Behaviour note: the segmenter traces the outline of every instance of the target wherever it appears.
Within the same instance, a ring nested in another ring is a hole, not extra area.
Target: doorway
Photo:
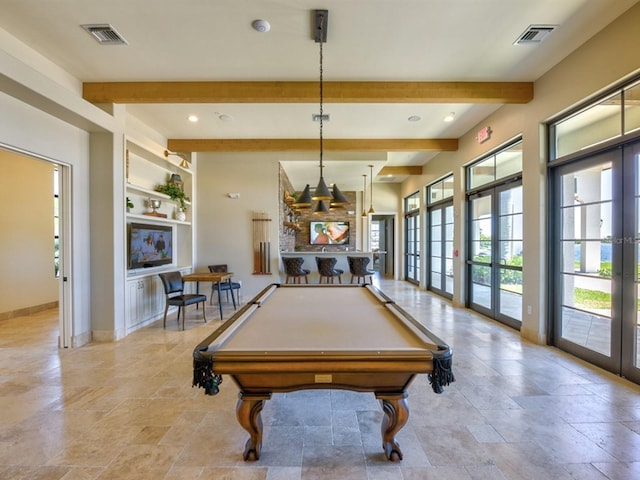
[[[394,246],[395,238],[394,234],[395,224],[395,219],[394,215],[373,215],[371,221],[370,241],[373,254],[373,270],[378,272],[381,278],[394,278],[394,263],[395,251]]]
[[[470,308],[512,327],[520,330],[522,319],[522,302],[523,228],[523,201],[521,180],[517,179],[506,183],[488,188],[469,196],[469,249],[468,268],[469,296],[468,300]]]
[[[19,221],[13,221],[7,217],[5,221],[13,225],[10,236],[4,236],[2,244],[6,252],[12,252],[3,262],[3,270],[15,286],[8,285],[4,292],[8,294],[2,304],[2,310],[12,316],[52,310],[51,315],[58,323],[58,346],[62,348],[70,346],[72,334],[70,304],[70,284],[61,280],[67,278],[70,249],[67,240],[69,236],[70,199],[70,167],[56,163],[48,159],[28,154],[6,145],[0,145],[0,158],[5,164],[5,171],[12,173],[4,177],[5,184],[3,189],[8,195],[21,199],[7,215],[17,215]],[[30,285],[27,289],[18,288],[19,285]]]

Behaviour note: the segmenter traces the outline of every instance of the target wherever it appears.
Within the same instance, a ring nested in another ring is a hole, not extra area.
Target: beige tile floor
[[[382,289],[454,348],[456,382],[441,395],[433,394],[424,375],[418,377],[409,390],[410,420],[397,436],[405,456],[401,463],[386,462],[380,447],[381,411],[372,394],[335,391],[307,391],[276,395],[267,403],[263,412],[265,435],[261,461],[245,463],[240,455],[247,435],[235,419],[236,386],[226,378],[219,395],[211,398],[191,386],[191,350],[221,322],[214,320],[205,325],[196,310],[189,310],[186,331],[179,331],[172,316],[165,331],[160,321],[115,343],[95,344],[72,350],[57,350],[56,312],[47,312],[0,322],[0,479],[101,479],[248,479],[252,480],[327,479],[450,479],[608,479],[623,480],[640,479],[640,388],[583,363],[555,349],[523,342],[516,332],[402,282],[381,281]],[[209,306],[208,318],[217,318],[217,306]]]

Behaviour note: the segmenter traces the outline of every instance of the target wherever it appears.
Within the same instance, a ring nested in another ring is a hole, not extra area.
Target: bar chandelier
[[[330,191],[325,182],[323,176],[323,122],[324,118],[323,105],[323,44],[327,40],[328,10],[315,10],[315,31],[314,38],[316,43],[319,43],[319,96],[320,100],[319,104],[320,108],[319,120],[320,126],[319,132],[320,146],[319,144],[320,172],[320,177],[316,188],[312,196],[309,183],[307,184],[298,199],[293,205],[299,209],[306,209],[311,208],[312,200],[317,202],[313,210],[314,213],[326,213],[330,209],[343,208],[350,203],[334,182],[332,191]]]

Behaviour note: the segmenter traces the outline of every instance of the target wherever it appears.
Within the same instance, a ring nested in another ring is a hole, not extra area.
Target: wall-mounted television
[[[310,244],[348,244],[350,239],[349,221],[310,221]]]
[[[136,223],[128,224],[128,269],[148,268],[173,263],[173,230],[171,226]]]

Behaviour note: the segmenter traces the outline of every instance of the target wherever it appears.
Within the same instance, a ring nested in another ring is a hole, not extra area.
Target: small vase
[[[186,221],[186,214],[184,210],[179,208],[176,212],[175,215],[175,219],[179,221]]]

